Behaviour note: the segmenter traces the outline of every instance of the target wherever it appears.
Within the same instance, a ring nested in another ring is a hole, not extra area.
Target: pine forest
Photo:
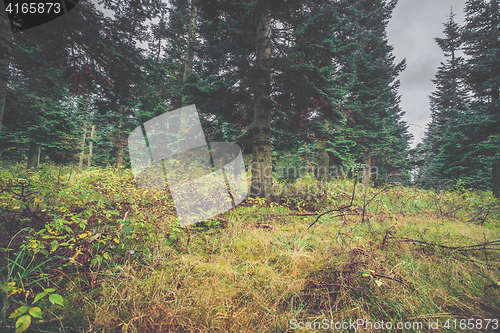
[[[408,67],[405,59],[397,61],[386,31],[399,0],[68,0],[50,3],[6,0],[0,3],[0,332],[394,332],[500,332],[500,12],[498,0],[466,0],[463,23],[456,18],[456,7],[442,21],[442,33],[433,38],[444,59],[436,70],[428,105],[431,116],[421,143],[410,133],[401,104],[400,75]]]

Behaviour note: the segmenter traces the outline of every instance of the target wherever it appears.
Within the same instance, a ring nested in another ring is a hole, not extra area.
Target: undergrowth
[[[500,319],[499,249],[500,227],[499,203],[490,193],[469,191],[459,187],[446,191],[425,190],[392,184],[382,188],[365,189],[351,179],[337,179],[321,184],[311,177],[276,184],[288,187],[288,193],[281,192],[267,198],[248,198],[235,209],[187,229],[180,228],[169,192],[137,188],[129,169],[95,168],[82,172],[70,167],[45,166],[37,171],[27,171],[14,165],[0,169],[0,239],[1,255],[0,324],[2,329],[14,331],[17,318],[12,313],[23,306],[30,321],[27,331],[106,332],[291,332],[311,324],[311,331],[334,331],[334,323],[370,321],[372,326],[356,326],[360,332],[376,332],[373,323],[413,323],[408,332],[420,332],[419,323],[427,330],[429,323],[440,321],[434,332],[461,331],[460,319],[477,319],[473,331],[489,331],[477,323],[486,324],[486,319]],[[63,299],[52,303],[48,297],[36,299],[40,295],[58,294]],[[351,325],[344,331],[354,332]]]

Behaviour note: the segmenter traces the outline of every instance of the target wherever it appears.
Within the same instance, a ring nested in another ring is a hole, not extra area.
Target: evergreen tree
[[[437,90],[430,95],[431,116],[431,122],[428,127],[422,146],[418,148],[424,153],[422,157],[424,162],[419,173],[419,183],[425,186],[431,185],[441,179],[448,179],[455,176],[453,169],[457,171],[456,166],[452,159],[456,159],[459,155],[455,149],[451,149],[460,125],[465,121],[464,117],[468,108],[468,93],[465,85],[466,69],[464,58],[458,55],[462,48],[462,29],[454,20],[453,12],[444,24],[444,30],[445,38],[434,38],[446,57],[446,62],[441,64],[435,77],[432,81],[436,86]]]
[[[5,105],[5,100],[7,92],[7,86],[9,74],[9,70],[10,56],[12,40],[12,32],[11,28],[10,23],[4,9],[4,3],[0,3],[0,131],[1,133],[3,117]]]
[[[64,155],[70,155],[73,147],[71,134],[74,128],[70,108],[67,97],[69,92],[65,84],[63,72],[63,64],[68,60],[66,25],[60,25],[52,24],[49,29],[35,29],[22,33],[16,34],[12,48],[11,68],[15,69],[10,80],[11,90],[7,92],[6,106],[7,112],[4,123],[6,129],[2,134],[4,139],[1,145],[28,151],[27,167],[35,167],[42,147],[49,152],[57,151]]]
[[[471,110],[467,116],[467,122],[463,127],[464,138],[467,154],[472,156],[475,160],[491,169],[491,174],[493,193],[500,198],[500,103],[499,99],[500,79],[500,17],[498,0],[469,0],[466,4],[466,23],[463,36],[464,40],[464,52],[469,57],[467,62],[469,68],[468,83],[472,96]]]
[[[203,56],[207,64],[202,74],[207,80],[196,87],[199,96],[208,96],[203,104],[208,112],[221,117],[225,120],[239,117],[238,111],[247,110],[253,114],[251,147],[253,156],[252,171],[252,194],[262,196],[270,194],[272,183],[271,142],[271,127],[274,91],[272,82],[278,77],[274,60],[279,50],[275,49],[274,39],[277,28],[276,23],[280,22],[286,26],[284,13],[295,12],[302,1],[280,1],[272,2],[259,0],[234,3],[201,1],[200,6],[207,28],[204,33],[207,43]]]
[[[107,0],[103,2],[105,8],[113,12],[113,17],[105,17],[102,31],[106,37],[105,43],[106,47],[99,56],[99,61],[111,85],[102,86],[98,103],[99,112],[105,116],[107,123],[114,123],[114,132],[110,134],[113,139],[116,156],[116,165],[123,166],[125,161],[126,134],[137,125],[136,120],[138,111],[139,99],[137,92],[139,82],[143,81],[145,63],[143,55],[144,51],[136,43],[147,42],[149,35],[146,21],[155,18],[159,11],[159,2],[146,0],[131,0],[116,2]]]
[[[347,2],[352,6],[353,14],[352,19],[356,29],[355,35],[358,44],[354,52],[354,59],[351,71],[355,76],[355,82],[346,99],[346,106],[349,110],[346,114],[351,139],[357,143],[351,152],[357,160],[365,164],[364,185],[369,187],[371,166],[376,162],[379,176],[406,172],[409,168],[406,164],[410,136],[407,131],[407,126],[402,119],[403,113],[399,106],[400,97],[396,94],[399,87],[398,75],[406,67],[405,60],[397,64],[394,63],[393,47],[388,43],[386,28],[397,1],[377,1],[353,0]]]

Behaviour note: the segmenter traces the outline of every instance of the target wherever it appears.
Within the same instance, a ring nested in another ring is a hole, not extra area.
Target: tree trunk
[[[369,151],[370,150],[365,150],[363,154],[363,164],[367,165],[363,168],[363,186],[366,188],[370,186],[371,172],[371,155]]]
[[[37,161],[36,167],[39,167],[40,166],[40,162],[41,148],[42,147],[38,146]]]
[[[84,131],[82,143],[81,148],[81,150],[79,162],[79,170],[82,170],[83,164],[84,152],[85,148],[85,144],[87,129],[87,123],[85,122],[83,122],[83,131]]]
[[[186,53],[186,57],[184,65],[183,80],[183,84],[185,84],[189,75],[192,71],[192,67],[194,58],[194,48],[196,28],[197,8],[196,6],[192,5],[189,21],[188,30],[188,43]],[[181,97],[183,108],[187,103],[185,96]]]
[[[34,168],[37,166],[38,154],[39,145],[32,139],[31,138],[29,148],[27,164],[27,168]]]
[[[251,196],[265,196],[271,194],[272,186],[271,140],[271,125],[270,120],[271,112],[270,87],[269,62],[271,51],[271,35],[270,12],[266,11],[260,15],[260,19],[257,26],[256,40],[257,44],[255,71],[256,69],[255,92],[253,130],[253,152],[252,173]]]
[[[123,150],[125,146],[125,143],[126,139],[124,134],[122,133],[124,132],[120,132],[118,135],[117,152],[117,156],[116,165],[119,166],[123,166],[124,162],[124,157]]]
[[[92,125],[90,140],[89,145],[88,163],[88,168],[90,168],[91,164],[92,153],[93,143],[94,135],[95,125]]]
[[[500,198],[500,158],[499,158],[492,168],[492,179],[493,193],[495,197]]]
[[[12,39],[12,32],[9,20],[4,8],[3,1],[0,5],[0,73],[0,130],[1,132],[4,110],[8,84],[10,55]]]
[[[329,178],[329,156],[327,152],[325,150],[326,146],[326,142],[318,142],[317,163],[317,176],[318,180],[325,180]]]
[[[181,92],[185,83],[186,83],[187,78],[192,71],[192,66],[194,58],[194,44],[196,36],[196,20],[198,12],[197,11],[197,6],[192,5],[190,14],[189,18],[188,29],[188,39],[184,62],[184,68],[182,74],[182,81],[179,87],[178,86],[179,91],[175,93],[172,97],[172,106],[173,110],[186,106],[187,102],[185,96],[183,96]],[[175,78],[181,73],[174,71]]]

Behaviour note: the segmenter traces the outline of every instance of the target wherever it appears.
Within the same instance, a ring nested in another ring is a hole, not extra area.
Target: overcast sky
[[[388,27],[389,42],[394,46],[394,53],[397,63],[406,57],[407,67],[400,76],[401,86],[399,92],[401,96],[401,107],[406,113],[404,120],[410,125],[409,130],[414,136],[413,146],[420,142],[423,137],[427,124],[430,120],[429,94],[436,89],[431,81],[441,63],[445,58],[433,37],[444,37],[443,30],[443,24],[448,18],[452,6],[456,23],[463,24],[464,18],[463,10],[466,0],[399,0]]]

